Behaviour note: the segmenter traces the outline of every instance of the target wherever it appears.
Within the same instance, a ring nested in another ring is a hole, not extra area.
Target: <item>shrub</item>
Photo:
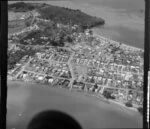
[[[115,99],[115,96],[111,96],[110,100],[111,99]]]
[[[143,114],[143,109],[144,108],[140,107],[136,109],[141,113],[139,114]]]
[[[105,98],[110,99],[111,99],[111,95],[108,91],[104,91],[103,94]]]
[[[124,104],[126,105],[125,106],[129,107],[133,107],[133,106],[132,102],[128,102]]]
[[[106,91],[104,91],[103,94],[105,98],[110,99],[115,99],[115,96],[112,96],[112,92]]]

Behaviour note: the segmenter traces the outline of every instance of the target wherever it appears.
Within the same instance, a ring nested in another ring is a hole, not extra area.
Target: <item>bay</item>
[[[145,0],[72,0],[66,1],[60,0],[62,1],[53,0],[55,1],[48,0],[46,1],[24,1],[26,2],[30,2],[45,3],[53,5],[55,5],[63,7],[68,7],[74,9],[79,9],[88,14],[94,16],[103,18],[106,22],[104,26],[93,28],[93,31],[98,34],[116,41],[124,43],[128,45],[144,49],[144,1]]]

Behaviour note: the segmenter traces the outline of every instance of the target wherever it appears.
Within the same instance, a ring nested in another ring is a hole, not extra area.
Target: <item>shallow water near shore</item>
[[[66,89],[48,87],[43,85],[27,83],[14,81],[9,81],[8,84],[8,95],[7,102],[8,100],[7,106],[8,110],[7,117],[7,129],[16,128],[16,129],[20,129],[20,128],[24,129],[27,124],[32,117],[37,113],[43,110],[51,110],[53,109],[65,112],[73,117],[81,124],[83,128],[118,128],[141,128],[142,126],[142,117],[138,112],[127,109],[115,104],[111,103],[106,103],[93,97],[88,97],[79,92],[71,92]],[[17,114],[21,114],[20,116]]]
[[[91,29],[95,32],[95,33],[104,37],[108,37],[107,38],[121,43],[125,43],[124,44],[132,46],[143,49],[144,47],[144,32],[129,30],[124,27],[109,27],[109,28],[105,26],[101,27],[99,27]]]

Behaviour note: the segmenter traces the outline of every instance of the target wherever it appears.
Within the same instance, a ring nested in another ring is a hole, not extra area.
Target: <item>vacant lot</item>
[[[18,12],[8,11],[8,20],[11,21],[15,20],[19,20],[21,16],[25,14],[25,13],[22,12]]]
[[[27,124],[33,115],[43,110],[52,109],[59,110],[67,113],[74,117],[82,126],[83,127],[87,129],[88,128],[142,128],[142,119],[141,115],[137,112],[126,109],[115,104],[112,104],[106,103],[100,100],[93,97],[88,97],[82,94],[83,93],[71,92],[67,91],[69,90],[58,88],[54,88],[48,87],[41,85],[33,84],[18,82],[10,82],[9,80],[8,85],[8,97],[7,102],[8,100],[7,108],[8,106],[7,121],[8,129],[14,128],[19,129],[25,129]],[[19,117],[18,114],[22,114]]]
[[[22,30],[22,29],[26,27],[25,22],[26,21],[20,20],[12,20],[14,21],[9,21],[8,24],[8,32],[9,34],[18,32]]]

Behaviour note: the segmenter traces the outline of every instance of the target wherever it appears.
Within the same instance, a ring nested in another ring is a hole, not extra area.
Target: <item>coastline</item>
[[[90,124],[87,126],[98,127],[100,122],[105,123],[105,120],[107,126],[109,125],[109,121],[116,124],[119,128],[120,126],[121,125],[126,127],[124,128],[128,128],[125,126],[133,126],[134,124],[139,127],[142,120],[141,121],[142,116],[138,111],[136,107],[137,106],[130,107],[126,106],[126,104],[122,102],[124,101],[119,101],[108,99],[106,99],[107,103],[102,103],[99,101],[105,101],[105,98],[100,98],[101,100],[96,99],[97,96],[93,95],[93,97],[86,98],[84,92],[83,94],[79,92],[71,92],[66,88],[62,90],[56,86],[59,82],[59,80],[54,82],[57,82],[55,83],[51,83],[48,88],[47,88],[48,84],[38,83],[34,82],[34,79],[32,79],[32,82],[19,80],[23,75],[23,73],[20,69],[21,74],[18,72],[17,74],[12,74],[12,76],[15,75],[15,76],[17,80],[9,80],[9,78],[8,77],[7,83],[9,87],[9,91],[13,90],[13,93],[17,94],[18,92],[21,95],[17,101],[19,100],[19,103],[24,103],[26,107],[30,107],[25,109],[24,116],[26,115],[27,111],[29,111],[28,113],[34,112],[35,111],[37,107],[41,109],[47,107],[67,111],[67,110],[72,113],[73,111],[75,116],[80,119],[80,118],[84,116],[83,120],[84,119],[90,119],[86,121]],[[136,42],[131,42],[131,46],[126,40],[123,40],[113,39],[113,37],[110,37],[101,33],[97,33],[92,29],[96,27],[92,27],[90,30],[94,31],[93,32],[92,38],[95,39],[99,40],[97,44],[104,44],[104,49],[106,48],[119,49],[122,53],[126,52],[129,56],[133,54],[132,58],[134,62],[133,56],[134,57],[136,61],[136,55],[138,58],[138,55],[142,54],[143,55],[144,49],[137,46],[133,43],[135,43],[139,44]],[[27,72],[27,77],[31,78],[35,76],[35,73],[38,73],[37,77],[40,77],[40,71],[33,72],[29,70],[26,71],[26,67],[31,62],[26,60],[26,64],[25,64],[23,69]],[[68,70],[72,76],[71,67],[68,60]],[[143,56],[139,56],[141,60],[140,64],[142,63],[143,65]],[[56,84],[54,88],[49,88],[52,84]],[[123,74],[119,71],[116,67],[117,74]],[[74,112],[73,109],[76,105],[78,106],[75,108],[77,112]],[[71,79],[67,79],[70,80],[69,85],[73,83]],[[15,97],[15,95],[10,94],[11,98]],[[20,83],[19,85],[14,84],[13,85],[12,87],[12,83]],[[13,109],[15,110],[20,111],[18,110],[21,106],[20,107]],[[55,77],[54,78],[52,74],[53,81],[56,77],[57,80],[57,76]],[[16,89],[20,89],[24,92],[20,92],[20,90],[15,90]],[[62,63],[62,61],[58,60],[58,63]],[[28,72],[32,74],[34,72],[34,75],[32,75],[28,74]],[[46,74],[45,69],[47,68],[44,68],[44,74]],[[104,116],[104,122],[101,122],[103,121],[102,116]],[[9,72],[12,73],[16,73],[18,69],[17,68],[16,72]],[[134,78],[130,81],[136,81]],[[122,123],[120,119],[124,118]],[[50,53],[45,53],[45,55],[48,55]],[[43,71],[43,68],[44,67],[39,68]],[[115,66],[110,69],[115,69]],[[99,121],[96,124],[95,120]],[[124,41],[127,43],[122,43],[122,41]],[[64,78],[59,79],[63,81]],[[63,83],[60,84],[61,89],[61,84],[63,87]],[[140,117],[140,121],[134,119],[139,119]],[[40,62],[43,60],[41,57]],[[81,58],[79,58],[79,61],[81,61]],[[127,58],[123,60],[127,60],[129,58]],[[42,66],[42,63],[40,63],[40,66]],[[116,77],[114,81],[117,81]],[[42,93],[44,94],[42,95],[38,95]],[[133,38],[137,40],[134,36]],[[101,56],[103,57],[105,53]],[[48,58],[46,56],[45,60]],[[90,116],[85,116],[88,114]],[[142,43],[142,42],[139,41],[139,43]],[[104,73],[106,72],[103,69]],[[140,73],[140,70],[137,72]],[[112,124],[109,126],[112,127]],[[129,37],[126,39],[130,39]],[[60,68],[64,69],[64,67]],[[72,78],[75,80],[73,76]],[[67,105],[66,107],[63,105]],[[93,123],[90,121],[94,121]],[[125,94],[129,95],[128,93]],[[77,108],[80,107],[81,105],[81,108]],[[124,33],[123,36],[125,36]],[[41,75],[43,75],[42,72]],[[106,84],[109,85],[109,83]],[[82,39],[82,34],[81,37]],[[54,69],[56,68],[51,68]],[[129,74],[128,70],[127,71]],[[27,93],[26,91],[27,88]],[[51,90],[46,90],[49,89]],[[86,95],[89,96],[91,95]],[[42,101],[45,100],[47,101]],[[55,106],[52,105],[54,104]],[[34,109],[33,111],[31,110]],[[92,117],[93,114],[93,119]],[[119,116],[120,118],[117,117]],[[76,102],[77,99],[77,103]]]
[[[8,111],[8,116],[9,120],[8,125],[11,124],[10,121],[12,117],[10,116],[19,115],[16,113],[20,113],[22,114],[21,119],[25,119],[25,122],[21,123],[20,122],[18,118],[14,123],[13,121],[13,127],[18,124],[23,124],[25,125],[27,122],[31,117],[34,112],[41,110],[45,110],[45,106],[46,107],[50,109],[56,109],[67,113],[76,118],[81,124],[84,128],[99,128],[97,127],[106,128],[112,128],[110,127],[119,128],[141,128],[142,126],[142,116],[138,113],[134,111],[123,108],[114,104],[109,104],[101,102],[102,101],[98,102],[98,100],[92,97],[87,97],[82,94],[73,92],[69,92],[66,90],[51,88],[33,84],[26,83],[21,86],[23,82],[15,84],[17,83],[16,82],[10,83],[12,82],[8,81],[9,89],[9,100],[13,100],[16,106],[13,106],[11,110],[10,111],[10,107]],[[15,94],[19,94],[20,96],[19,99],[14,100]],[[20,101],[22,105],[23,103],[25,108],[22,109],[21,105],[20,107]],[[9,101],[10,103],[7,104],[11,104],[11,102],[12,101]],[[18,93],[20,93],[21,90],[21,94]],[[13,119],[14,121],[14,116]],[[21,126],[24,127],[23,125]]]
[[[87,7],[90,7],[92,8],[93,7],[96,7],[91,5],[91,6],[90,5],[89,3],[88,6],[86,7],[85,5],[84,4],[79,7],[77,5],[80,3],[77,4],[76,2],[76,4],[71,2],[70,5],[68,2],[68,5],[66,1],[64,4],[64,1],[58,2],[54,1],[56,2],[48,1],[50,2],[46,1],[47,4],[59,6],[62,5],[62,6],[66,5],[68,7],[73,9],[77,9],[77,8],[82,10],[83,12],[87,12],[85,13],[92,15],[90,16],[95,16],[95,14],[91,13],[94,11],[88,10],[87,10]],[[144,50],[143,48],[133,46],[129,44],[124,43],[124,41],[122,42],[121,40],[120,42],[122,45],[122,47],[126,47],[127,49],[131,49],[129,48],[139,50],[145,51]],[[109,21],[110,19],[109,20],[106,16],[106,19],[102,14],[99,16],[98,14],[97,17],[100,17],[100,16],[106,20],[107,23],[111,22]],[[31,3],[35,1],[23,1],[26,2],[28,2]],[[9,3],[13,3],[16,1],[9,1]],[[42,3],[45,1],[38,1],[38,3]],[[104,7],[104,10],[103,9],[102,7],[101,11],[105,11],[106,11]],[[118,41],[114,41],[110,39],[111,41],[116,42]],[[117,14],[118,18],[120,15],[118,16]],[[135,39],[137,38],[135,37],[134,37]],[[112,11],[111,13],[113,14]],[[93,27],[96,28],[98,27]],[[84,9],[81,9],[82,8]],[[109,15],[109,12],[108,13]]]
[[[93,35],[100,38],[107,40],[114,43],[120,44],[121,43],[121,47],[125,47],[127,49],[134,49],[135,50],[144,52],[144,49],[140,48],[130,45],[128,45],[124,43],[112,40],[112,39],[105,37],[100,35],[95,32],[93,32]]]
[[[101,99],[98,101],[102,101],[104,103],[111,104],[115,104],[117,106],[124,108],[126,111],[126,109],[130,111],[133,111],[138,112],[137,108],[133,107],[126,107],[124,104],[113,100],[107,99],[101,96],[99,96],[98,99]],[[32,86],[38,85],[42,85],[43,86],[44,85],[45,88],[49,87],[48,86],[43,84],[36,84],[38,83],[32,82],[27,82],[19,80],[10,80],[8,79],[7,83],[9,86],[13,84],[17,84],[16,88],[17,87],[18,87],[20,83],[22,86],[22,82],[23,84],[24,82],[23,87],[28,87],[30,85],[34,85]],[[91,95],[87,93],[83,94],[85,93],[81,94],[85,96],[88,98],[90,97],[90,99],[96,98],[93,100],[97,101],[96,97],[97,99],[97,97],[95,95]],[[51,87],[51,88],[56,90],[58,88]],[[80,92],[76,92],[75,90],[74,95],[75,93],[80,94]],[[71,91],[67,90],[70,92],[73,92]]]

